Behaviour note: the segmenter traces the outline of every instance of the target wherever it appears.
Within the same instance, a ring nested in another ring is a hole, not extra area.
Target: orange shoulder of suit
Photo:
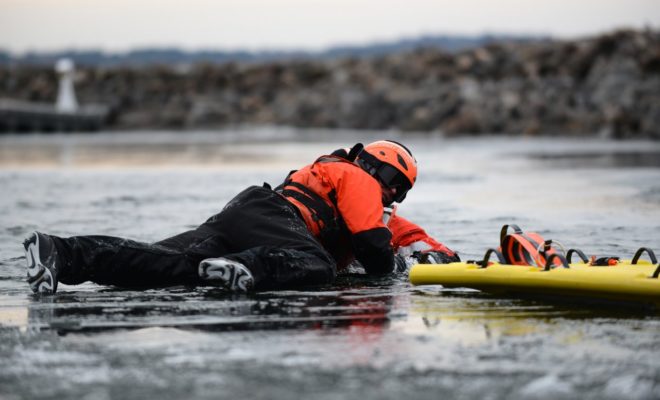
[[[381,188],[377,181],[360,168],[352,163],[344,161],[328,162],[318,162],[318,161],[297,171],[290,176],[290,180],[303,185],[321,197],[343,220],[351,234],[355,234],[375,228],[385,228],[382,218],[383,213]],[[318,222],[314,220],[311,210],[293,198],[288,199],[299,209],[309,229],[317,236],[322,228]]]

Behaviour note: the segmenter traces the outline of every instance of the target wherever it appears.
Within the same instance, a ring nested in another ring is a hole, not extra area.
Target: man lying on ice
[[[418,261],[443,263],[459,260],[457,254],[427,235],[421,227],[387,211],[394,202],[401,203],[415,183],[417,175],[417,162],[406,147],[394,141],[377,141],[364,146],[357,144],[348,151],[342,149],[320,157],[311,164],[290,173],[282,184],[272,190],[269,185],[248,187],[229,202],[222,211],[194,229],[155,243],[143,243],[123,238],[106,236],[78,236],[65,238],[34,232],[24,241],[27,263],[27,280],[34,293],[55,293],[59,282],[72,285],[90,281],[100,284],[127,287],[148,287],[178,285],[213,285],[240,292],[280,289],[330,283],[354,261],[359,262],[367,274],[380,275],[405,270],[405,257],[415,256]]]

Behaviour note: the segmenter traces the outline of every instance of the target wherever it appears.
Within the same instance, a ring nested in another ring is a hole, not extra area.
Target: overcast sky
[[[660,0],[366,0],[0,0],[0,48],[17,53],[33,50],[90,49],[118,51],[144,47],[178,47],[186,49],[302,49],[315,50],[338,44],[358,44],[431,34],[529,33],[550,35],[562,38],[588,35],[623,27],[660,27]]]

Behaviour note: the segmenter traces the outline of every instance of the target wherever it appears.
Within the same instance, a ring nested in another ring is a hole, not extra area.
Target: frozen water
[[[518,398],[660,399],[660,319],[657,312],[609,305],[601,306],[496,297],[471,290],[410,286],[405,276],[371,279],[354,275],[340,277],[334,285],[301,290],[234,295],[215,288],[178,287],[139,291],[93,285],[61,286],[56,296],[33,296],[26,283],[21,241],[33,229],[64,236],[97,233],[154,241],[191,228],[222,208],[227,201],[249,184],[278,183],[290,169],[302,166],[324,152],[372,138],[345,131],[325,136],[323,132],[280,132],[287,140],[273,140],[260,130],[223,135],[158,133],[102,134],[91,136],[0,136],[0,398],[176,399],[181,398],[359,398],[363,399]],[[589,253],[630,256],[640,245],[660,251],[659,143],[570,140],[487,138],[447,140],[412,136],[402,139],[416,153],[421,169],[418,184],[398,210],[467,258],[479,258],[487,247],[496,246],[500,225],[513,222]]]

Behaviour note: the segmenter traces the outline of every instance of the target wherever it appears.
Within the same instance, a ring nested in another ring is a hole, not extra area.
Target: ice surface
[[[312,160],[323,149],[330,151],[361,139],[348,133],[316,142],[235,143],[205,135],[180,136],[163,133],[175,146],[158,147],[158,136],[134,133],[123,138],[107,134],[77,140],[49,136],[44,144],[35,137],[0,137],[0,398],[176,399],[181,398],[358,398],[362,399],[517,398],[660,399],[660,320],[658,313],[626,308],[503,298],[463,289],[446,290],[439,286],[411,287],[404,276],[373,279],[349,275],[326,287],[242,295],[228,294],[219,289],[179,287],[138,291],[93,285],[61,286],[57,296],[32,296],[25,281],[21,241],[34,228],[62,236],[98,233],[154,241],[193,227],[222,208],[231,197],[250,184],[278,183],[290,169]],[[642,244],[660,252],[660,204],[654,194],[660,190],[658,165],[606,163],[597,154],[659,154],[657,143],[557,140],[399,138],[412,148],[421,164],[419,183],[398,210],[466,258],[479,258],[487,247],[496,246],[500,225],[513,222],[591,253],[629,256]],[[190,155],[212,154],[200,165]],[[21,153],[35,158],[19,163]],[[127,144],[134,152],[122,153]]]

